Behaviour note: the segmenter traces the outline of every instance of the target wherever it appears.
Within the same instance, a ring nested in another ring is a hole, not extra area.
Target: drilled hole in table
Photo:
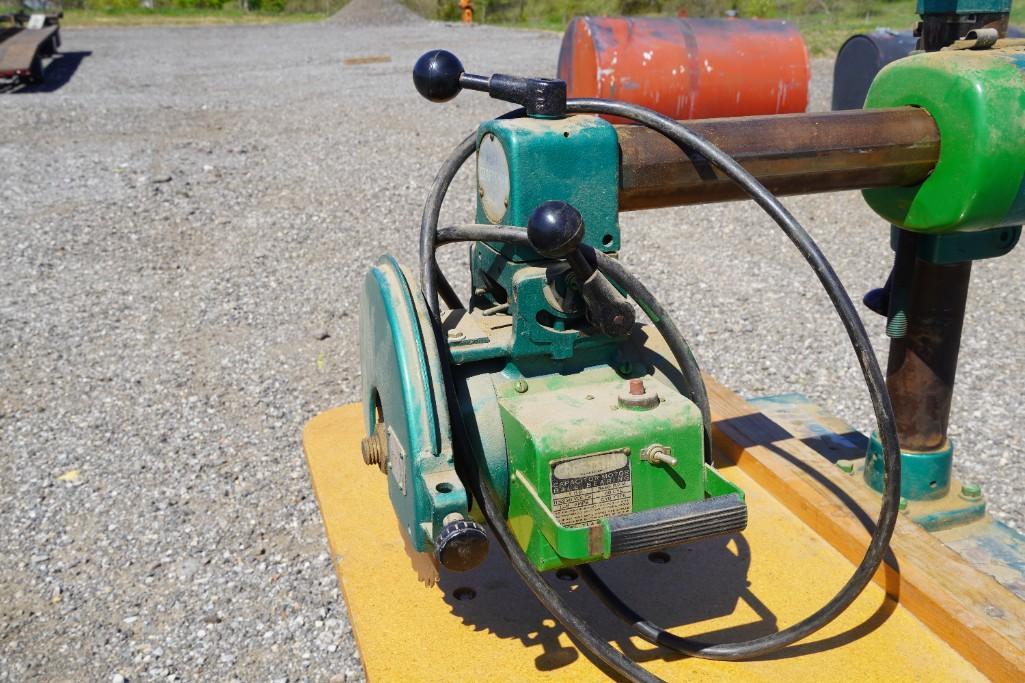
[[[557,578],[564,581],[574,581],[578,579],[578,574],[576,570],[571,568],[562,568],[556,571]]]
[[[456,600],[463,601],[468,601],[473,600],[476,596],[476,592],[473,588],[467,587],[458,587],[453,592],[453,596]]]

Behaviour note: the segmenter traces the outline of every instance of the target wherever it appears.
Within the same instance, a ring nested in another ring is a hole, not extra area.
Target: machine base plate
[[[502,680],[605,681],[605,673],[575,648],[565,633],[525,589],[496,545],[483,565],[462,575],[442,569],[439,583],[429,588],[419,581],[389,503],[384,479],[377,468],[364,466],[358,447],[363,431],[359,404],[329,410],[308,422],[304,434],[304,448],[332,554],[368,679],[374,681]],[[725,466],[722,473],[746,492],[750,515],[749,527],[741,534],[685,545],[650,557],[643,554],[618,558],[596,565],[602,576],[640,611],[682,634],[706,634],[722,642],[759,636],[796,622],[829,598],[852,572],[852,563],[765,490],[739,466]],[[682,658],[629,635],[625,627],[608,614],[582,584],[563,569],[562,578],[551,572],[550,582],[621,649],[667,680],[929,680],[939,672],[949,680],[983,680],[981,673],[874,582],[840,619],[778,658],[742,663],[724,663]]]

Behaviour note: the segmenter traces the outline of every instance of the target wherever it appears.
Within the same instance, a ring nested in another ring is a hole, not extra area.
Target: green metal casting
[[[945,448],[929,452],[901,451],[901,495],[911,501],[939,499],[949,493],[954,446],[949,440]],[[877,433],[873,432],[869,440],[865,459],[864,477],[867,483],[874,489],[881,492],[884,486],[883,467],[883,450]]]
[[[618,171],[619,149],[615,128],[604,120],[589,116],[571,116],[560,120],[540,120],[527,117],[507,120],[496,119],[483,123],[478,130],[478,145],[485,135],[493,135],[502,146],[508,161],[510,192],[507,213],[498,221],[490,221],[479,201],[476,219],[481,223],[496,222],[524,227],[532,211],[545,200],[560,200],[568,202],[580,211],[585,223],[584,243],[607,253],[618,251],[620,244],[618,217]],[[508,260],[519,262],[539,260],[538,255],[529,248],[496,244],[492,247]]]
[[[982,260],[1006,255],[1018,244],[1021,233],[1021,226],[1010,226],[983,231],[966,233],[928,234],[922,235],[916,242],[917,258],[939,265],[943,265],[961,262]],[[896,249],[899,229],[892,225],[891,232],[891,248]]]
[[[429,550],[445,516],[454,512],[466,515],[469,497],[456,472],[450,435],[450,425],[438,349],[431,331],[431,327],[422,294],[410,288],[411,276],[390,256],[384,256],[367,274],[364,283],[360,317],[364,420],[368,435],[377,429],[377,405],[381,411],[388,439],[387,464],[389,495],[400,522],[417,551]]]
[[[940,157],[934,172],[917,186],[864,190],[864,196],[871,207],[886,220],[902,228],[927,233],[986,230],[994,227],[1021,224],[1025,218],[1025,137],[1021,133],[1025,109],[1025,90],[1022,86],[1025,52],[1013,49],[943,51],[914,55],[891,63],[878,74],[867,96],[866,108],[913,106],[925,108],[936,121],[942,141]]]
[[[497,222],[524,227],[534,209],[545,200],[563,200],[575,206],[585,220],[584,243],[609,254],[618,250],[620,242],[618,219],[618,140],[613,126],[595,117],[576,116],[558,120],[517,119],[485,121],[478,133],[478,142],[490,135],[501,145],[508,163],[510,192],[506,212]],[[500,244],[478,243],[472,247],[471,262],[473,290],[483,292],[482,307],[508,304],[513,327],[506,352],[516,358],[541,355],[557,360],[570,358],[581,346],[609,344],[606,338],[583,338],[579,330],[584,324],[582,302],[575,292],[566,264],[545,262],[530,248]],[[477,221],[491,223],[478,196]]]
[[[528,391],[520,394],[512,383],[497,387],[510,458],[510,469],[532,484],[546,510],[553,510],[552,479],[556,463],[583,456],[626,463],[629,481],[610,493],[609,506],[596,505],[594,509],[620,515],[705,498],[702,454],[702,423],[699,409],[674,389],[650,378],[646,382],[649,392],[656,390],[662,402],[650,410],[637,411],[620,407],[617,397],[626,392],[626,382],[608,365],[593,367],[571,375],[553,374],[530,378]],[[536,565],[547,569],[563,565],[563,558],[580,562],[586,557],[567,553],[567,549],[550,547],[543,535],[533,533],[537,515],[531,515],[530,491],[514,485],[509,503],[509,516]],[[642,451],[654,444],[664,445],[680,456],[676,467],[642,460]]]
[[[630,361],[638,352],[627,350],[634,342],[602,336],[589,326],[573,273],[565,262],[543,260],[530,248],[478,242],[470,250],[474,311],[445,322],[458,331],[448,337],[461,420],[467,425],[471,451],[508,507],[508,516],[517,539],[538,569],[551,569],[610,556],[612,544],[608,519],[713,497],[742,493],[703,462],[703,433],[700,412],[652,363]],[[619,250],[618,203],[618,143],[614,127],[595,117],[571,117],[561,120],[492,120],[481,125],[477,143],[500,144],[509,170],[509,193],[504,215],[488,217],[482,189],[478,196],[478,221],[524,226],[537,205],[552,199],[570,202],[585,219],[584,243],[608,253]],[[641,379],[661,399],[647,410],[619,405],[630,379]],[[674,464],[645,458],[653,445],[672,453]],[[582,478],[560,478],[560,472],[597,468]],[[648,351],[653,363],[668,364],[659,352]],[[586,482],[585,496],[572,493]],[[603,489],[603,477],[616,480]]]

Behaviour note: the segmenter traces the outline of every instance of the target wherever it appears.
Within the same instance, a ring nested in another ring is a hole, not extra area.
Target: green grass
[[[888,28],[896,30],[910,30],[918,23],[918,17],[915,13],[915,3],[910,1],[887,3],[875,2],[871,11],[864,14],[849,10],[836,11],[831,14],[817,13],[781,17],[794,23],[801,32],[813,56],[834,55],[846,39],[853,35],[873,30],[877,28]],[[1012,23],[1022,25],[1025,21],[1025,2],[1020,2],[1021,8],[1012,11]]]
[[[892,3],[870,3],[874,6],[867,12],[859,11],[848,5],[829,14],[822,12],[780,17],[793,22],[802,34],[811,54],[815,56],[834,55],[846,39],[853,35],[881,28],[888,28],[900,31],[912,29],[918,21],[913,0]]]
[[[901,30],[911,29],[917,21],[914,0],[741,0],[737,3],[746,17],[760,14],[793,22],[803,34],[812,56],[833,55],[849,36],[882,27]],[[701,12],[702,2],[697,0],[476,0],[477,18],[487,23],[512,27],[562,31],[571,16],[586,14],[622,14],[624,9],[646,10],[659,9],[662,14],[674,15],[680,7],[688,7],[691,16],[720,15],[717,0],[706,0],[707,12]],[[223,9],[162,7],[152,10],[137,8],[84,9],[66,9],[63,25],[70,27],[115,26],[259,24],[309,22],[324,19],[345,3],[338,0],[325,0],[325,11],[263,11],[243,12],[235,2]],[[424,15],[439,14],[437,0],[401,0]],[[1012,15],[1012,23],[1025,26],[1025,0],[1020,0]],[[445,0],[441,18],[455,18],[457,13],[456,0]],[[93,4],[107,2],[120,4],[118,0],[86,0]]]
[[[624,14],[673,16],[685,8],[691,17],[722,16],[726,7],[739,7],[741,17],[751,17],[785,19],[795,24],[802,33],[813,56],[834,55],[844,41],[852,35],[880,28],[909,31],[918,22],[914,0],[474,0],[478,15],[484,22],[515,27],[547,29],[561,31],[573,15],[619,15]],[[1018,8],[1012,14],[1012,22],[1025,23],[1025,0],[1018,0]],[[403,0],[421,11],[430,0]],[[444,5],[446,14],[455,15]]]
[[[296,23],[323,20],[328,14],[322,13],[298,12],[294,13],[276,12],[244,12],[237,8],[213,9],[201,9],[165,8],[150,10],[139,8],[128,9],[65,9],[62,27],[162,26],[184,26],[246,24]]]

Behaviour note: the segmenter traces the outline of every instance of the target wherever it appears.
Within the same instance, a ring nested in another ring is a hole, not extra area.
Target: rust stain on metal
[[[343,60],[343,64],[348,65],[359,65],[381,63],[390,63],[392,60],[390,56],[384,55],[378,56],[369,56],[348,58]]]
[[[38,29],[16,28],[0,29],[0,78],[10,78],[16,76],[29,76],[33,60],[38,56],[46,56],[49,52],[43,52],[43,44],[50,40],[57,30],[56,25]]]
[[[900,109],[853,111],[712,119],[684,123],[732,156],[775,194],[786,195],[916,184],[925,179],[938,162],[940,142],[938,128],[930,115],[922,109],[908,107]],[[688,157],[678,146],[654,131],[634,126],[617,126],[621,151],[620,210],[634,210],[742,199],[747,196],[729,179],[699,157]]]

